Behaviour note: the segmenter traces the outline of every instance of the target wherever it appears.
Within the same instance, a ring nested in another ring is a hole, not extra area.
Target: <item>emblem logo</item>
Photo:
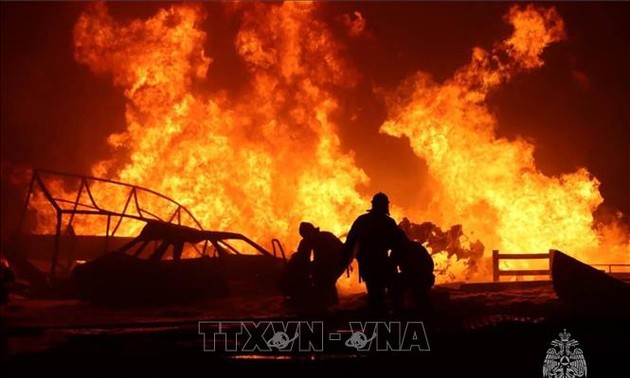
[[[291,343],[299,337],[299,333],[296,333],[294,337],[290,338],[287,333],[281,331],[277,331],[272,337],[266,341],[267,345],[271,348],[276,348],[280,350],[286,349]]]
[[[551,346],[547,351],[543,366],[543,377],[556,378],[562,378],[587,377],[587,367],[585,358],[583,352],[578,346],[578,341],[570,338],[571,334],[567,333],[565,328],[559,335],[560,339],[555,339],[550,342]]]
[[[345,346],[355,348],[358,350],[367,346],[371,341],[375,339],[377,335],[374,333],[369,339],[362,331],[357,331],[352,334],[345,342]]]

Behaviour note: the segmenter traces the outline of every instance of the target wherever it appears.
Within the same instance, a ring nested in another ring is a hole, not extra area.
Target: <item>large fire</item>
[[[126,98],[126,131],[109,137],[113,158],[94,165],[92,174],[150,188],[175,199],[192,211],[206,229],[236,230],[262,242],[277,236],[291,249],[298,243],[297,226],[304,219],[339,235],[345,233],[356,216],[364,212],[371,196],[363,189],[369,178],[340,147],[339,127],[331,117],[339,106],[339,93],[356,83],[357,74],[344,57],[343,46],[316,16],[317,4],[293,2],[281,4],[229,4],[243,18],[233,46],[247,67],[252,83],[237,96],[200,90],[200,85],[212,71],[212,52],[203,51],[206,34],[200,27],[205,11],[198,5],[176,5],[163,9],[149,19],[122,23],[115,20],[102,2],[91,6],[80,17],[74,29],[75,59],[97,73],[109,73]],[[490,49],[474,48],[470,62],[440,84],[427,74],[417,73],[387,97],[390,118],[381,126],[381,133],[408,138],[415,155],[426,161],[431,175],[432,200],[423,214],[398,208],[393,212],[397,221],[405,214],[413,221],[429,220],[445,228],[460,223],[468,235],[483,242],[486,248],[511,252],[544,252],[553,247],[593,261],[602,249],[607,249],[606,262],[627,259],[630,247],[626,242],[610,246],[594,227],[593,212],[602,201],[596,180],[585,168],[559,177],[547,177],[537,169],[533,157],[534,146],[523,140],[508,140],[495,137],[496,119],[486,104],[487,95],[515,76],[543,66],[541,55],[546,46],[564,38],[564,22],[553,8],[513,6],[504,19],[513,26],[513,34]],[[488,278],[488,270],[471,271],[469,261],[441,252],[433,256],[441,272],[438,281]],[[74,221],[75,232],[101,234],[105,231],[89,220]],[[355,13],[360,25],[350,24],[352,33],[361,34],[369,21]],[[100,193],[102,201],[125,202],[114,193]],[[137,228],[129,227],[118,234],[135,235]],[[49,225],[40,223],[40,231],[49,230]]]
[[[126,133],[111,136],[109,141],[115,149],[128,152],[129,161],[114,160],[101,163],[94,167],[95,175],[109,175],[112,170],[116,179],[149,187],[176,199],[193,211],[205,228],[238,230],[260,240],[276,235],[292,245],[296,243],[296,226],[302,220],[312,220],[323,228],[340,234],[345,231],[349,220],[364,208],[364,201],[355,189],[368,178],[354,164],[352,157],[341,153],[335,125],[328,118],[338,105],[330,90],[352,84],[352,74],[339,55],[340,49],[322,23],[313,22],[313,5],[299,3],[280,6],[258,5],[244,11],[242,27],[235,42],[236,50],[247,64],[252,80],[249,91],[235,100],[222,95],[206,96],[194,92],[194,81],[203,79],[211,61],[203,50],[204,33],[197,28],[204,15],[198,7],[181,5],[162,10],[148,21],[135,21],[127,25],[119,25],[108,15],[106,7],[100,3],[82,15],[75,28],[76,60],[89,65],[96,72],[112,72],[115,85],[123,87],[128,101],[126,115],[128,126]]]

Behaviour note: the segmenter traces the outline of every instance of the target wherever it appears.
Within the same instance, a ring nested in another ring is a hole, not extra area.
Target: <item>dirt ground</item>
[[[613,377],[630,370],[624,359],[630,351],[630,318],[571,308],[557,299],[549,281],[518,284],[472,284],[435,287],[432,296],[433,312],[420,314],[412,311],[378,316],[379,321],[422,321],[430,350],[410,352],[362,352],[327,342],[322,352],[302,353],[246,353],[204,352],[204,341],[199,332],[199,321],[274,320],[316,320],[322,322],[326,331],[349,335],[348,322],[376,320],[365,311],[364,294],[343,295],[338,304],[325,310],[291,307],[281,296],[224,298],[189,304],[126,308],[110,308],[72,300],[37,300],[15,297],[0,309],[2,362],[10,376],[29,376],[41,372],[53,372],[71,376],[127,374],[137,370],[159,376],[170,375],[171,370],[179,376],[191,376],[201,369],[207,373],[227,369],[233,373],[276,374],[327,371],[357,373],[382,369],[399,374],[409,368],[419,372],[419,376],[451,377],[474,376],[531,377],[542,376],[542,367],[550,343],[566,328],[580,344],[588,365],[588,376]]]

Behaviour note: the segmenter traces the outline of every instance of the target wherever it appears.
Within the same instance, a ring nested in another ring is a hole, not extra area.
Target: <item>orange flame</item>
[[[352,156],[341,154],[337,126],[328,119],[338,104],[330,89],[352,85],[353,75],[339,54],[340,47],[322,23],[312,20],[313,4],[287,3],[282,5],[256,5],[245,10],[242,25],[235,42],[236,50],[247,64],[252,80],[248,93],[237,100],[230,100],[220,95],[208,97],[194,92],[193,83],[204,78],[210,62],[203,49],[206,34],[198,29],[204,13],[197,6],[179,5],[161,10],[151,19],[120,25],[110,17],[104,4],[98,4],[81,16],[75,28],[76,59],[97,72],[112,72],[115,85],[123,87],[128,101],[126,116],[128,128],[125,132],[111,136],[109,142],[113,147],[129,151],[129,160],[118,169],[115,177],[121,181],[140,184],[175,198],[192,211],[206,228],[238,230],[260,240],[275,236],[294,246],[297,242],[297,225],[302,220],[312,220],[321,227],[339,234],[345,232],[351,219],[366,206],[355,188],[367,181],[365,174],[355,166]],[[119,161],[107,161],[94,166],[94,174],[101,175],[109,173]]]
[[[242,23],[235,40],[235,50],[246,64],[252,81],[243,94],[234,99],[223,93],[202,93],[196,84],[204,81],[213,60],[204,51],[206,33],[199,28],[205,14],[199,5],[175,5],[159,11],[152,18],[121,24],[111,17],[104,3],[95,4],[81,15],[74,29],[75,58],[96,73],[111,73],[115,85],[121,87],[127,100],[125,132],[109,136],[108,142],[117,153],[114,159],[94,165],[93,174],[147,187],[172,197],[191,210],[206,229],[238,230],[261,242],[274,235],[291,247],[297,245],[297,224],[304,219],[339,235],[347,231],[353,219],[364,210],[368,200],[358,192],[368,179],[350,154],[341,152],[337,126],[330,118],[338,106],[337,92],[356,83],[357,75],[342,56],[343,47],[314,13],[317,4],[294,2],[281,4],[230,4],[242,14]],[[411,220],[430,220],[443,226],[461,224],[488,248],[511,252],[542,252],[554,247],[581,257],[593,257],[606,243],[593,228],[593,211],[603,201],[598,190],[599,182],[584,169],[557,177],[546,177],[536,167],[530,142],[496,138],[497,120],[485,103],[487,96],[516,75],[543,66],[541,54],[548,45],[564,38],[564,24],[554,8],[512,7],[505,17],[515,31],[490,51],[474,47],[471,61],[443,83],[435,83],[426,73],[415,74],[388,98],[390,115],[380,131],[396,137],[408,137],[414,153],[427,162],[432,178],[433,197],[426,211]],[[439,253],[433,257],[441,273],[438,282],[469,278],[469,262]],[[365,32],[366,20],[357,12],[350,26],[352,37]],[[628,258],[630,243],[616,240],[614,260]],[[75,224],[78,233],[104,233],[92,223]],[[99,194],[113,202],[125,201],[112,192]],[[353,280],[344,279],[342,286],[356,288]],[[130,227],[120,233],[133,235],[138,229]],[[488,278],[488,272],[481,270],[476,278]],[[405,211],[394,209],[397,216]]]
[[[593,212],[603,200],[598,190],[599,182],[584,169],[557,177],[547,177],[536,168],[533,156],[534,146],[523,140],[510,140],[495,137],[497,121],[484,102],[488,94],[518,73],[542,66],[541,54],[546,46],[564,37],[563,22],[553,7],[545,10],[530,5],[524,8],[513,6],[506,17],[515,29],[512,36],[495,46],[491,52],[475,47],[470,63],[459,69],[452,77],[441,84],[433,82],[429,76],[421,73],[410,79],[391,100],[391,117],[381,126],[381,132],[397,137],[408,136],[415,154],[425,160],[435,181],[433,199],[428,208],[426,218],[435,219],[442,224],[462,223],[487,245],[508,252],[544,252],[552,248],[569,251],[580,257],[589,257],[600,245],[601,241],[593,227]]]

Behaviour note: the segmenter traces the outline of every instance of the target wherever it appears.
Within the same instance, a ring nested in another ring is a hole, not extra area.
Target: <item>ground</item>
[[[277,374],[287,373],[328,371],[357,373],[383,369],[399,374],[409,368],[418,371],[420,376],[474,376],[531,377],[542,376],[543,362],[551,341],[565,328],[580,344],[588,365],[588,376],[613,377],[625,369],[630,331],[627,318],[599,315],[595,312],[584,313],[568,307],[557,299],[549,281],[517,284],[472,284],[435,287],[433,294],[435,312],[430,316],[406,313],[377,318],[389,321],[423,321],[430,350],[419,352],[359,352],[328,342],[323,353],[257,353],[241,354],[203,351],[203,339],[199,332],[198,321],[254,319],[259,320],[321,320],[327,332],[336,331],[349,336],[348,322],[370,320],[364,309],[365,298],[360,294],[341,296],[339,304],[325,312],[297,310],[288,306],[281,296],[245,297],[211,300],[201,303],[139,308],[110,308],[69,300],[37,300],[15,297],[0,309],[2,324],[2,362],[13,376],[30,376],[38,372],[52,372],[70,375],[128,374],[137,369],[161,377],[171,370],[186,377],[201,369],[207,373],[227,369],[233,372],[261,374],[267,371]]]

